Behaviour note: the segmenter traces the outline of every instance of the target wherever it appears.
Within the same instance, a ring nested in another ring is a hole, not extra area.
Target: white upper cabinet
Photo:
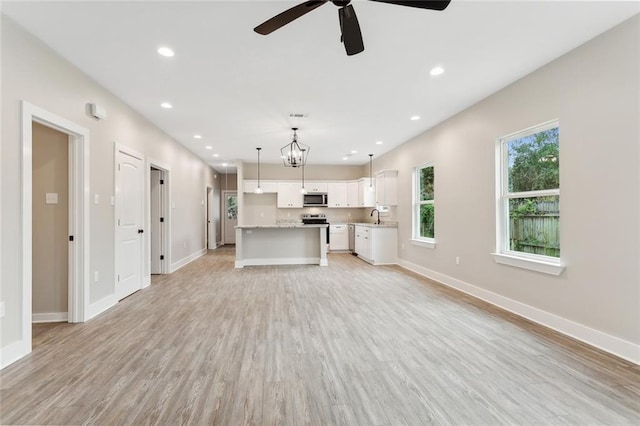
[[[369,178],[361,178],[358,182],[358,202],[357,207],[375,207],[375,186],[375,182],[371,182]],[[371,190],[372,187],[374,190]]]
[[[376,180],[375,201],[377,205],[384,206],[394,206],[398,204],[397,189],[397,184],[398,170],[385,170],[376,173]]]
[[[346,182],[329,182],[327,185],[328,189],[327,193],[328,201],[328,207],[333,208],[344,208],[348,207],[347,184]]]
[[[261,180],[260,186],[264,193],[277,193],[278,185],[278,181],[267,181]],[[254,193],[257,188],[258,184],[258,180],[243,180],[243,193]]]
[[[303,196],[300,191],[301,187],[301,182],[279,182],[277,185],[277,208],[303,208]]]
[[[352,208],[359,207],[358,202],[358,181],[347,182],[347,207]]]
[[[305,181],[305,186],[308,192],[311,193],[327,193],[328,191],[328,183],[326,182],[307,181],[306,183]]]

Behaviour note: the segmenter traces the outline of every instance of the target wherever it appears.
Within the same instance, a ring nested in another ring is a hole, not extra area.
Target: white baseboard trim
[[[116,305],[118,301],[114,295],[110,295],[92,304],[90,304],[89,309],[87,320],[95,317],[107,310]]]
[[[170,273],[172,273],[202,256],[206,254],[208,249],[204,248],[176,262],[172,264],[171,263],[171,268]]]
[[[313,258],[258,258],[246,259],[239,261],[235,263],[236,268],[241,268],[244,266],[258,266],[281,265],[304,265],[308,264],[315,265],[321,265],[321,260],[318,256]]]
[[[31,349],[30,342],[24,340],[20,340],[7,345],[7,346],[0,348],[0,370],[12,364],[30,353]]]
[[[40,323],[61,322],[68,322],[68,312],[55,312],[53,313],[36,313],[32,314],[32,323]]]
[[[593,346],[636,364],[640,365],[640,345],[622,339],[559,316],[508,298],[465,282],[399,258],[398,264],[402,267],[439,283],[463,292],[505,310]]]

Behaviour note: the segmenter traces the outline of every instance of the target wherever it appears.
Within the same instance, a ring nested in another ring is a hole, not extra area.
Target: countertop
[[[384,223],[384,222],[380,224],[370,223],[348,223],[354,225],[375,228],[397,228],[397,223]]]
[[[330,226],[327,224],[313,224],[291,223],[282,223],[284,224],[262,225],[239,225],[234,228],[239,229],[274,229],[285,228],[283,229],[292,228],[321,228]]]

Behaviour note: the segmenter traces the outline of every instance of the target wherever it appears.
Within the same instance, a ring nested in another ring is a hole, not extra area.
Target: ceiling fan
[[[338,13],[341,32],[341,42],[344,43],[347,55],[354,55],[363,51],[364,46],[360,28],[355,12],[350,0],[309,0],[291,8],[271,18],[254,28],[255,32],[262,35],[267,35],[324,4],[330,2],[339,7]],[[451,0],[370,0],[379,2],[424,9],[428,9],[442,11],[448,6]]]

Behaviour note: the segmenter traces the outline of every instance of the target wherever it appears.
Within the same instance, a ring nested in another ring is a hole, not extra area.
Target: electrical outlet
[[[260,212],[260,217],[264,217],[264,212]]]
[[[0,318],[3,318],[5,315],[5,302],[0,302]]]
[[[99,194],[95,193],[97,194],[94,194],[94,204],[97,205],[100,203],[100,198]]]
[[[403,242],[401,245],[401,249],[404,250],[405,249],[405,245]]]
[[[99,271],[94,271],[94,282],[98,282],[99,280]]]
[[[187,246],[187,242],[183,242],[183,248],[186,248]]]
[[[455,259],[456,265],[459,265],[460,263],[460,257],[458,256],[457,255]]]

